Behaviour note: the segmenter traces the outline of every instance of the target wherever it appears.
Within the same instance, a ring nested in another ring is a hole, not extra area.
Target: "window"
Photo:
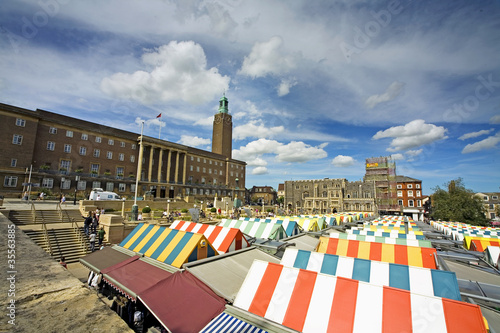
[[[70,189],[71,185],[71,181],[70,179],[66,179],[63,181],[61,181],[60,188],[61,189]]]
[[[193,165],[190,165],[190,171],[193,171],[194,168]]]
[[[16,167],[17,165],[17,159],[11,159],[11,162],[10,166],[12,167]]]
[[[92,188],[101,188],[101,182],[99,181],[93,181],[92,184]]]
[[[116,173],[118,177],[123,177],[124,173],[124,168],[122,167],[117,167],[116,169]]]
[[[498,196],[492,196],[493,201],[494,200],[497,200],[498,198]]]
[[[112,139],[108,139],[108,145],[114,145],[114,140]]]
[[[397,195],[398,197],[402,197],[403,195],[402,191],[397,191]]]
[[[409,207],[414,207],[414,200],[409,200],[408,203],[409,203]]]
[[[200,167],[198,165],[196,168],[197,173],[198,172],[200,171]]]
[[[403,206],[403,200],[399,199],[401,200],[398,200],[398,205]]]
[[[106,157],[107,155],[107,159],[112,159],[112,157],[113,153],[110,151],[108,151]]]
[[[124,161],[124,154],[122,153],[119,154],[119,159],[120,161]]]
[[[17,176],[6,176],[4,179],[4,187],[15,187],[17,186],[17,182],[18,178]]]
[[[64,152],[67,153],[71,153],[71,145],[69,144],[65,144],[64,147]]]
[[[72,139],[73,135],[73,131],[69,130],[67,130],[66,133],[66,137],[71,137]]]
[[[119,192],[125,192],[126,190],[126,184],[124,183],[119,183],[119,184],[118,188]]]
[[[112,192],[114,189],[114,183],[112,182],[107,182],[106,185],[106,191],[108,191]]]
[[[402,189],[402,185],[401,184],[397,184],[397,189]]]
[[[47,150],[54,151],[55,147],[55,142],[49,141],[47,143]]]
[[[125,142],[121,141],[120,143],[120,147],[124,148],[125,146]]]
[[[421,200],[417,200],[417,207],[422,207]]]
[[[77,186],[77,190],[86,190],[86,184],[87,182],[83,180],[79,180],[81,181],[78,181]]]
[[[192,156],[190,156],[190,160],[193,161],[194,161],[194,157]]]
[[[97,143],[101,143],[102,139],[101,137],[97,136],[96,135],[95,142]]]
[[[205,177],[202,177],[201,179],[201,183],[204,184],[205,184]]]
[[[86,154],[86,149],[87,151],[86,147],[80,147],[79,152],[80,155],[85,156]]]
[[[21,145],[22,143],[23,136],[21,135],[15,134],[13,135],[13,139],[12,143],[15,144]]]
[[[81,139],[86,141],[87,139],[88,141],[88,134],[82,133],[81,135]]]
[[[23,119],[17,118],[16,121],[16,126],[22,127],[26,127],[25,126],[26,121]]]
[[[421,193],[418,189],[416,192],[416,196],[419,197],[421,196]]]
[[[413,197],[413,191],[412,190],[408,190],[407,194],[408,194],[409,197]]]
[[[206,159],[204,157],[203,162],[204,163],[206,163]]]
[[[69,171],[71,165],[71,161],[69,160],[61,160],[60,167],[60,171]]]
[[[219,173],[221,176],[223,173],[223,171],[221,169]]]
[[[209,164],[211,165],[212,164],[212,160],[209,160]]]
[[[55,181],[51,178],[44,178],[42,181],[41,187],[44,188],[53,188],[53,181]],[[61,187],[62,189],[62,186]]]
[[[92,174],[98,174],[99,170],[99,164],[91,164],[91,166],[90,170]],[[101,186],[97,186],[95,187],[99,187]]]
[[[200,162],[200,158],[198,156],[197,158],[197,162]]]
[[[50,127],[49,129],[49,133],[52,134],[57,134],[57,128],[54,127]]]
[[[412,184],[407,184],[407,188],[409,189],[412,188]]]
[[[135,161],[135,155],[131,155],[130,158],[130,162],[134,163]]]
[[[98,149],[94,149],[93,153],[93,157],[98,157],[96,158],[100,157],[100,150]]]
[[[206,169],[207,168],[203,167],[203,173],[206,173]]]
[[[135,188],[136,188],[135,184],[131,184],[130,186],[130,190],[131,192],[135,192]]]
[[[494,204],[489,204],[489,209],[494,209]]]
[[[420,189],[420,184],[416,184],[416,188],[419,189]]]
[[[136,148],[136,144],[132,144],[131,147],[134,151]]]

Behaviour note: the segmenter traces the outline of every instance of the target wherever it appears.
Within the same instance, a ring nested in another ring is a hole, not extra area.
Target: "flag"
[[[161,113],[158,115],[157,116],[156,118],[160,118],[162,114]]]

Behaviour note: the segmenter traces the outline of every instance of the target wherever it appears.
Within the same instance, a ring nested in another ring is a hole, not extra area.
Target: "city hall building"
[[[48,194],[82,198],[87,196],[93,188],[102,188],[106,191],[112,191],[126,197],[133,198],[135,191],[136,177],[139,177],[138,195],[150,194],[157,198],[178,198],[193,197],[203,199],[211,199],[215,196],[244,197],[246,163],[232,158],[232,118],[228,110],[228,101],[225,96],[220,99],[218,112],[214,115],[212,145],[212,151],[207,151],[188,146],[149,137],[126,131],[38,109],[34,111],[0,103],[0,139],[3,147],[0,157],[0,176],[2,180],[0,195],[7,197],[20,197],[31,183],[32,193],[47,192]]]

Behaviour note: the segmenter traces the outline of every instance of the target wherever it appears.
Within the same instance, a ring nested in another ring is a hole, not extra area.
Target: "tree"
[[[445,189],[436,186],[433,190],[435,191],[431,196],[432,207],[431,218],[435,220],[454,221],[467,223],[475,225],[487,225],[487,221],[483,204],[481,198],[475,196],[473,191],[469,189],[466,189],[461,178],[458,178],[445,184]]]
[[[284,204],[284,196],[280,196],[277,200],[277,203],[281,205],[282,204]]]

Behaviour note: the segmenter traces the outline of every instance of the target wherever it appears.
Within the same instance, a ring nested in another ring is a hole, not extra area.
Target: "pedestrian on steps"
[[[95,250],[95,246],[96,236],[95,232],[92,232],[89,237],[90,247],[91,252],[94,252]]]

